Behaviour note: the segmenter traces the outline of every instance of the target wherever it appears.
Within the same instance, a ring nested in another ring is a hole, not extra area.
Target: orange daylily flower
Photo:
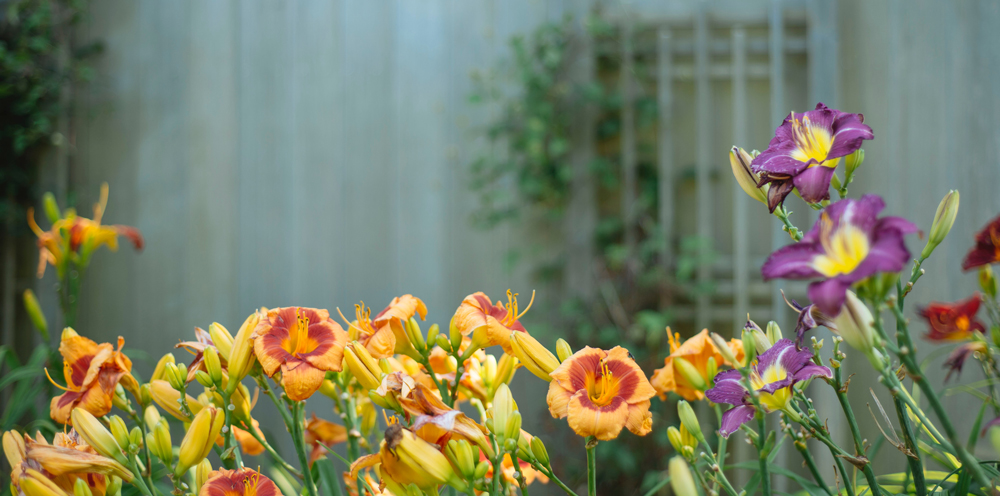
[[[59,350],[64,360],[64,374],[66,388],[54,383],[67,392],[52,399],[50,406],[50,415],[54,421],[64,424],[71,424],[70,413],[75,407],[81,407],[97,417],[106,415],[112,409],[112,398],[119,382],[138,398],[138,384],[130,373],[132,364],[128,357],[121,352],[124,340],[119,336],[117,351],[108,343],[98,344],[87,338],[80,336],[72,328],[66,328],[63,332]]]
[[[421,438],[436,445],[443,446],[452,438],[463,439],[477,445],[492,458],[494,452],[491,444],[486,437],[489,432],[486,428],[473,420],[460,411],[449,407],[435,395],[430,388],[418,383],[408,396],[400,395],[397,400],[408,418],[414,419],[410,429]]]
[[[231,470],[222,469],[212,472],[199,491],[198,496],[283,496],[277,486],[266,476],[250,468]]]
[[[723,365],[736,366],[725,360],[713,343],[709,335],[709,330],[705,329],[681,344],[679,335],[675,333],[668,326],[667,331],[671,355],[666,357],[664,367],[659,369],[655,370],[651,378],[651,383],[661,399],[666,399],[667,393],[674,392],[686,400],[691,401],[701,400],[705,397],[703,391],[693,387],[675,367],[674,359],[681,358],[689,362],[698,372],[707,384],[714,378],[709,376],[708,363],[709,358],[713,358],[719,368]],[[737,360],[743,360],[744,352],[741,340],[733,339],[728,343],[730,349]]]
[[[311,419],[306,420],[304,433],[305,443],[312,447],[309,457],[309,461],[310,467],[315,461],[324,457],[326,450],[323,446],[329,448],[336,444],[342,443],[347,441],[347,430],[344,426],[319,418],[313,413]]]
[[[95,496],[104,496],[108,481],[107,476],[113,475],[130,482],[134,476],[128,469],[116,461],[98,454],[78,436],[72,429],[69,433],[57,433],[51,445],[38,433],[36,439],[11,431],[4,434],[4,447],[8,461],[12,467],[11,480],[15,488],[19,487],[19,479],[29,469],[36,470],[61,489],[72,495],[77,478],[84,480]]]
[[[332,320],[326,310],[298,307],[272,309],[262,316],[253,332],[254,352],[265,373],[271,378],[281,370],[281,385],[291,400],[300,401],[309,397],[319,389],[327,371],[340,371],[342,367],[343,352],[348,336],[341,326]]]
[[[619,346],[607,351],[586,346],[567,359],[549,375],[554,379],[550,383],[547,399],[550,413],[555,418],[568,417],[569,426],[580,436],[592,436],[604,441],[616,438],[624,426],[637,435],[645,435],[651,431],[652,423],[650,400],[656,393],[644,374],[627,350]]]
[[[341,318],[348,324],[349,328],[350,339],[361,342],[375,359],[388,358],[397,353],[405,353],[409,345],[409,341],[405,333],[404,326],[406,321],[418,315],[423,321],[426,317],[427,308],[422,300],[411,295],[407,294],[393,299],[388,306],[372,318],[370,307],[366,307],[363,302],[356,306],[355,320],[350,322],[340,313]]]
[[[237,441],[240,445],[242,452],[251,456],[257,456],[264,452],[265,448],[249,431],[244,428],[237,427],[233,425],[233,432]],[[259,427],[259,422],[255,419],[251,419],[251,426],[259,437],[263,438],[264,434]]]
[[[108,198],[108,186],[105,182],[101,187],[100,200],[94,207],[93,220],[78,216],[72,209],[67,209],[65,217],[56,221],[49,231],[43,231],[35,222],[33,209],[28,208],[28,220],[29,226],[38,238],[38,244],[40,251],[38,277],[43,277],[47,263],[54,265],[62,277],[67,256],[79,256],[82,262],[86,264],[92,251],[105,244],[112,251],[118,251],[118,235],[124,236],[131,241],[136,250],[143,250],[144,240],[139,230],[131,226],[117,225],[101,225]]]
[[[496,345],[500,345],[506,353],[513,354],[510,344],[510,333],[514,331],[527,332],[519,320],[531,307],[534,297],[534,291],[532,295],[532,300],[524,310],[519,312],[517,294],[507,290],[508,302],[505,307],[499,300],[495,305],[491,303],[491,299],[482,292],[471,294],[464,299],[452,319],[452,325],[466,336],[472,335],[472,341],[477,348],[484,348]]]

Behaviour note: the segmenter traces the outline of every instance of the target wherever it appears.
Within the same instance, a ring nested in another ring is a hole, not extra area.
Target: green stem
[[[759,455],[759,462],[762,492],[766,496],[772,495],[771,483],[768,466],[768,457],[769,453],[765,450],[765,445],[767,436],[766,425],[766,416],[761,413],[758,417],[758,443],[757,447]]]
[[[917,437],[914,431],[909,417],[905,412],[906,407],[904,403],[898,396],[894,395],[893,398],[894,404],[903,434],[905,446],[909,452],[907,455],[907,460],[913,480],[917,496],[926,496],[927,490],[922,461],[919,450],[915,441]]]
[[[256,429],[252,429],[252,425],[248,426],[244,422],[244,427],[251,435],[258,442],[262,445],[269,454],[274,462],[297,477],[302,479],[302,473],[296,468],[283,459],[268,442],[265,437],[259,434]]]
[[[447,386],[440,382],[429,362],[429,358],[422,353],[419,353],[420,361],[421,365],[424,367],[439,391],[446,404],[452,407],[451,398],[448,394]]]
[[[800,453],[806,465],[813,477],[817,485],[821,486],[829,496],[834,496],[833,492],[830,490],[816,464],[814,459],[809,451],[809,449],[805,442],[796,440],[793,443],[795,447]],[[789,429],[789,435],[792,435],[791,429]]]
[[[928,383],[915,359],[911,340],[906,320],[899,305],[889,305],[896,317],[898,330],[909,347],[909,353],[900,353],[899,357],[912,379],[917,385],[927,398],[928,403],[937,416],[956,455],[981,487],[992,487],[988,477],[984,473],[978,461],[963,445],[953,425],[934,388]],[[920,277],[916,274],[913,279]]]
[[[221,460],[224,466],[228,469],[238,469],[243,468],[243,464],[240,449],[237,445],[235,435],[233,421],[234,408],[231,402],[231,396],[224,391],[222,392],[225,414],[224,424],[225,426],[223,453],[227,455]]]
[[[587,463],[588,496],[596,496],[596,457],[595,450],[597,443],[595,436],[588,436],[586,439]]]
[[[511,453],[513,465],[515,469],[516,479],[521,492],[521,496],[529,496],[529,492],[528,490],[526,481],[520,466],[516,450]],[[470,490],[471,490],[471,484],[469,484]]]
[[[290,407],[293,420],[292,433],[293,441],[299,460],[303,476],[303,484],[306,488],[310,496],[317,496],[318,492],[310,470],[308,459],[305,448],[303,428],[304,420],[304,400],[297,402],[291,402]]]
[[[834,388],[848,422],[854,442],[855,448],[855,455],[865,459],[864,472],[868,481],[872,494],[878,495],[881,491],[878,486],[870,461],[865,455],[864,442],[854,414],[842,382],[842,372],[840,368],[836,368]]]
[[[801,241],[803,234],[797,227],[792,224],[789,218],[790,211],[789,213],[783,204],[775,210],[774,215],[778,217],[782,221],[784,226],[783,228],[792,238],[796,242]]]
[[[355,396],[350,395],[344,408],[345,417],[344,415],[345,426],[348,432],[348,457],[352,465],[360,456],[360,449],[358,439],[358,425],[356,401]],[[362,476],[356,482],[358,494],[363,494],[362,487]],[[343,389],[346,390],[346,384]]]
[[[540,464],[536,461],[531,461],[530,463],[535,469],[540,471],[547,476],[550,480],[555,482],[568,496],[579,496],[574,491],[567,486],[564,482],[559,479],[551,468]]]
[[[132,472],[136,476],[132,479],[134,484],[140,491],[147,496],[154,496],[141,475],[141,470],[139,469],[136,456],[129,456],[129,465]]]

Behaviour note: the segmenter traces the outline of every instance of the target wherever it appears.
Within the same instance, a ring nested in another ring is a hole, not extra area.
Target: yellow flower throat
[[[592,376],[588,376],[587,387],[588,396],[593,403],[598,406],[604,406],[610,403],[618,392],[617,381],[615,381],[612,373],[608,367],[606,362],[601,360],[601,377],[599,380]]]
[[[762,375],[758,372],[756,360],[750,368],[750,383],[754,390],[758,391],[760,401],[762,406],[769,411],[784,410],[791,400],[791,387],[782,388],[772,393],[767,393],[759,390],[770,384],[781,381],[787,378],[787,371],[780,364],[775,363],[764,370]]]
[[[818,165],[834,168],[838,165],[840,158],[833,159],[828,161],[827,157],[833,141],[831,134],[825,128],[815,127],[807,115],[801,120],[794,118],[793,112],[792,129],[793,140],[796,144],[796,149],[791,153],[791,157],[801,162],[808,162],[815,159],[816,164],[811,164],[810,167]]]
[[[296,321],[288,330],[288,338],[282,343],[282,347],[291,354],[296,356],[314,351],[318,347],[318,343],[308,335],[310,322],[308,317],[304,315],[301,308],[296,308]]]
[[[824,212],[821,216],[819,237],[824,253],[815,257],[812,262],[812,267],[826,277],[832,277],[843,274],[848,274],[855,270],[866,257],[870,250],[868,237],[862,230],[846,222],[841,222],[839,226],[834,226],[828,214]]]

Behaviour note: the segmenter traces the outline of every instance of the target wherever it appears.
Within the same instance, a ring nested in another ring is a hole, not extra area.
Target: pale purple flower
[[[761,406],[768,412],[789,409],[793,399],[793,386],[797,383],[816,377],[832,378],[833,374],[829,368],[815,364],[812,360],[813,354],[809,349],[798,349],[791,340],[781,339],[765,352],[757,357],[756,361],[750,367],[749,377],[751,386],[756,390]],[[719,431],[720,435],[727,437],[753,418],[756,413],[756,408],[751,400],[750,393],[744,386],[740,370],[726,370],[716,375],[713,388],[705,392],[706,396],[713,402],[733,405],[734,407],[723,414]]]
[[[880,196],[866,195],[859,199],[844,199],[830,205],[823,210],[818,221],[800,242],[782,248],[772,253],[761,269],[764,280],[779,278],[804,280],[821,279],[809,285],[808,295],[813,304],[828,317],[838,315],[851,285],[877,272],[897,272],[903,269],[910,256],[904,242],[904,235],[917,231],[916,225],[900,217],[877,217],[886,205]]]
[[[803,113],[791,112],[777,129],[767,149],[752,161],[752,170],[761,176],[759,186],[771,183],[768,193],[768,206],[772,212],[795,187],[804,200],[811,203],[817,203],[830,198],[829,189],[834,171],[841,159],[859,149],[863,141],[873,139],[873,133],[870,127],[864,124],[864,114],[854,114],[828,108],[819,102],[814,110]]]

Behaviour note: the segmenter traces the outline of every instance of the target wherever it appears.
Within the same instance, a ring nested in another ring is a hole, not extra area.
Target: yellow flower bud
[[[863,352],[876,369],[881,369],[881,354],[874,348],[875,344],[874,318],[866,305],[851,291],[847,291],[845,301],[839,314],[832,321],[833,330],[842,337],[847,344],[856,349]]]
[[[731,364],[740,365],[728,344],[721,336],[714,332],[710,333],[710,337],[716,349],[727,363]]]
[[[691,405],[686,400],[680,400],[678,403],[678,415],[682,425],[700,442],[704,442],[705,439],[702,433],[698,419]]]
[[[370,390],[378,388],[381,382],[380,379],[382,372],[377,363],[368,351],[358,341],[354,341],[344,349],[344,362],[362,387]]]
[[[431,444],[416,436],[412,432],[403,429],[395,449],[395,454],[385,454],[382,458],[382,469],[388,473],[389,477],[398,482],[412,483],[423,489],[427,489],[443,484],[447,484],[461,490],[466,490],[466,484],[454,471],[446,456],[439,451],[436,446]]]
[[[668,472],[671,478],[670,483],[675,495],[691,495],[698,494],[694,480],[688,465],[682,456],[676,456],[671,459],[668,465]]]
[[[23,294],[24,306],[34,327],[41,333],[45,342],[48,342],[49,337],[48,332],[47,321],[40,307],[40,305],[35,295],[31,289],[26,289]]]
[[[428,343],[432,345],[436,342],[436,338],[440,331],[440,326],[437,324],[432,324],[429,329],[426,339],[425,346]]]
[[[175,476],[181,476],[191,467],[201,462],[210,452],[225,422],[225,417],[222,411],[213,407],[205,407],[196,415],[182,441],[180,446],[178,462],[175,472]]]
[[[95,417],[89,412],[82,408],[75,408],[71,413],[71,418],[74,428],[86,442],[100,454],[113,459],[124,465],[128,462],[115,438],[107,428]]]
[[[490,468],[490,464],[487,460],[483,460],[478,463],[475,470],[473,479],[475,480],[482,479],[486,474]]]
[[[143,437],[142,430],[137,426],[133,427],[129,434],[129,441],[130,449],[133,445],[137,448],[141,448],[143,445]]]
[[[203,353],[203,357],[207,373],[208,373],[213,383],[220,386],[222,382],[222,370],[221,361],[217,350],[213,347],[206,347]]]
[[[74,496],[94,496],[86,480],[82,478],[78,478],[74,483]]]
[[[110,431],[114,437],[119,446],[126,447],[129,445],[129,430],[122,418],[116,415],[110,416],[109,423]]]
[[[685,378],[692,388],[702,391],[707,390],[707,384],[705,379],[694,365],[684,358],[678,357],[674,357],[673,362],[676,371],[680,373],[681,376]]]
[[[405,323],[405,330],[407,337],[411,344],[417,351],[422,352],[426,350],[426,343],[418,322],[413,316],[407,321]]]
[[[492,417],[498,441],[502,444],[505,435],[508,420],[514,411],[514,402],[509,387],[505,384],[500,384],[497,389],[494,395],[492,405],[493,413]]]
[[[783,338],[781,330],[779,326],[774,320],[768,322],[766,329],[766,336],[771,344],[776,343]]]
[[[564,338],[559,338],[556,343],[556,352],[558,358],[560,362],[564,361],[573,355],[573,351],[568,342]]]
[[[944,197],[939,204],[937,208],[926,244],[921,253],[921,258],[927,258],[934,250],[945,238],[953,226],[958,212],[960,200],[960,196],[958,190],[950,190]]]
[[[157,451],[153,454],[161,459],[165,464],[169,466],[173,456],[171,435],[168,422],[162,418],[153,428],[152,434],[156,441],[157,445]],[[153,446],[150,444],[150,450],[153,451]]]
[[[558,359],[538,341],[526,332],[515,331],[511,332],[510,343],[515,355],[518,359],[527,369],[540,378],[548,382],[552,380],[550,373],[561,364]]]
[[[227,388],[227,392],[231,394],[236,388],[238,383],[248,374],[256,359],[253,350],[254,346],[251,337],[256,327],[260,317],[258,312],[253,312],[243,323],[234,339],[228,362],[229,380]]]
[[[757,185],[759,178],[751,169],[750,165],[752,161],[752,157],[744,149],[733,147],[729,153],[729,157],[732,171],[740,187],[752,198],[767,205],[767,195],[768,185],[758,188]]]
[[[207,388],[211,388],[215,385],[210,375],[206,372],[202,370],[198,370],[195,374],[195,378],[198,383]]]
[[[514,410],[509,416],[506,424],[505,433],[505,437],[508,439],[519,439],[521,431],[522,421],[522,417],[519,411]]]
[[[18,482],[21,491],[26,496],[68,496],[56,483],[40,472],[32,468],[28,468],[22,472]]]
[[[174,389],[179,390],[185,387],[186,375],[182,376],[177,364],[169,362],[165,364],[164,375],[167,381]]]
[[[170,384],[163,380],[157,380],[150,383],[150,394],[154,402],[161,408],[176,418],[184,422],[190,422],[191,418],[186,413],[181,410],[181,406],[179,402],[180,396],[180,392],[173,388]],[[196,414],[201,410],[204,405],[192,396],[186,395],[185,400],[192,414]]]
[[[175,358],[172,353],[168,353],[163,355],[155,367],[150,380],[151,382],[157,380],[168,380],[165,376],[166,364],[175,364]]]
[[[453,465],[462,475],[465,479],[471,479],[474,475],[477,460],[474,457],[472,446],[469,442],[463,439],[450,439],[446,445],[445,449],[445,453],[449,460]]]
[[[151,401],[152,403],[151,387],[148,383],[140,386],[139,391],[140,391],[139,400],[142,405],[148,405]]]
[[[116,476],[110,476],[108,484],[105,492],[105,496],[121,496],[122,479]]]
[[[435,338],[435,344],[447,352],[451,353],[452,349],[451,343],[447,336],[442,334],[438,334]]]
[[[2,439],[3,449],[10,466],[15,467],[19,465],[23,460],[23,455],[27,449],[22,435],[14,430],[4,432]]]
[[[510,382],[514,375],[518,361],[516,357],[505,353],[498,359],[497,363],[495,376],[493,382],[494,391],[502,384],[507,384]]]
[[[330,379],[325,379],[321,384],[319,389],[320,393],[327,397],[335,400],[338,396],[336,385]]]
[[[212,471],[211,462],[206,458],[199,463],[196,468],[194,481],[195,485],[194,489],[196,494],[200,494],[200,489],[208,479]]]
[[[211,338],[217,349],[220,356],[228,361],[230,356],[234,340],[232,336],[226,328],[220,324],[213,322],[209,327],[209,333]]]

